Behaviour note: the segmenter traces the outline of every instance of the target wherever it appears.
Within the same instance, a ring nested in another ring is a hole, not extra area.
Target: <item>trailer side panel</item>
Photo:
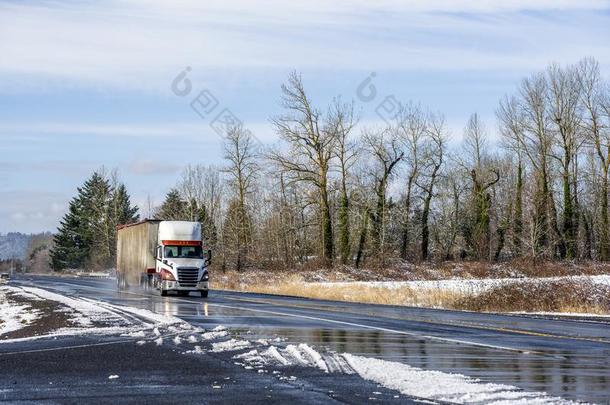
[[[124,226],[118,229],[117,234],[117,275],[119,288],[125,288],[139,285],[143,275],[150,269],[155,269],[155,259],[154,255],[157,244],[158,231],[159,221],[152,220],[148,220],[140,223]]]

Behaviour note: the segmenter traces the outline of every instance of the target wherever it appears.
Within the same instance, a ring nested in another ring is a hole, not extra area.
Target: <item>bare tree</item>
[[[363,143],[372,157],[371,170],[371,176],[373,180],[376,199],[375,208],[369,213],[371,221],[372,245],[375,255],[383,260],[385,233],[386,196],[388,183],[397,165],[404,158],[404,153],[400,147],[400,141],[394,128],[387,128],[383,130],[367,131],[363,137]]]
[[[608,204],[610,161],[610,133],[608,129],[608,105],[607,93],[604,94],[604,84],[601,78],[597,61],[590,58],[585,58],[577,65],[578,73],[577,77],[579,82],[581,103],[584,111],[581,126],[589,143],[593,147],[601,168],[600,210],[599,216],[601,221],[599,240],[599,258],[604,261],[610,260],[610,224],[608,208]]]
[[[340,175],[340,197],[338,217],[338,239],[340,260],[342,264],[347,264],[351,252],[350,231],[350,201],[348,189],[348,182],[351,168],[355,162],[358,152],[358,146],[350,137],[352,131],[356,123],[353,110],[353,104],[344,104],[337,99],[331,109],[331,120],[335,125],[335,129],[337,136],[337,146],[335,152],[337,158]]]
[[[578,150],[582,143],[579,137],[580,115],[578,110],[580,98],[578,82],[575,69],[571,67],[564,69],[555,64],[550,66],[547,71],[548,89],[547,93],[550,119],[554,141],[557,151],[552,151],[551,156],[559,162],[562,170],[563,211],[562,232],[565,245],[565,257],[571,259],[576,257],[576,233],[578,216],[574,213],[577,209],[572,192],[572,166]]]
[[[426,135],[427,127],[427,123],[426,116],[419,106],[410,103],[402,110],[398,120],[397,129],[399,135],[404,145],[406,153],[405,159],[406,165],[406,176],[407,180],[406,184],[404,209],[403,213],[400,255],[402,259],[406,259],[409,242],[410,226],[410,217],[413,195],[413,190],[416,179],[419,174],[422,144]]]
[[[289,77],[287,83],[282,85],[282,105],[286,111],[284,115],[274,118],[273,122],[279,135],[287,144],[289,150],[287,154],[276,151],[271,152],[270,158],[280,165],[283,171],[289,172],[294,181],[301,181],[314,185],[318,194],[321,244],[321,253],[328,263],[332,263],[334,258],[334,246],[329,193],[329,170],[338,138],[337,124],[333,119],[333,114],[322,114],[312,103],[306,92],[300,75],[293,72]]]
[[[429,222],[431,203],[434,193],[434,189],[437,183],[444,160],[446,144],[445,122],[443,116],[439,114],[430,114],[428,121],[427,138],[427,144],[424,149],[424,164],[422,168],[421,182],[416,183],[421,189],[423,193],[423,206],[421,216],[421,225],[422,229],[421,240],[421,260],[427,260],[429,255],[429,241],[430,237]]]
[[[248,200],[253,192],[256,175],[258,170],[257,155],[252,135],[240,125],[228,127],[225,142],[225,153],[224,157],[229,166],[224,170],[229,176],[229,185],[233,195],[229,204],[226,224],[224,228],[227,239],[224,247],[230,250],[234,259],[235,268],[239,271],[243,268],[252,243],[252,225],[251,214],[248,204]]]

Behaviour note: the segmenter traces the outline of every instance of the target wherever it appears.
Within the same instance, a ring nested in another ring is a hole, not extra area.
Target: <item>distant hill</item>
[[[32,237],[32,235],[19,233],[20,232],[11,232],[4,235],[0,233],[0,259],[8,259],[12,258],[19,259],[24,259]]]

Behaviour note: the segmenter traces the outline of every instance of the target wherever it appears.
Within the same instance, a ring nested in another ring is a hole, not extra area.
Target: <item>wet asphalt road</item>
[[[207,328],[223,325],[248,334],[247,338],[280,336],[287,339],[286,343],[307,343],[319,348],[401,362],[427,369],[461,373],[485,381],[515,385],[525,390],[540,391],[570,399],[600,403],[610,403],[610,324],[601,319],[583,321],[520,316],[512,316],[335,302],[211,290],[209,298],[168,296],[163,297],[141,291],[117,292],[113,280],[49,277],[36,277],[11,281],[16,284],[34,285],[65,294],[83,296],[122,305],[139,307],[179,317],[196,326]],[[311,392],[341,392],[341,384],[347,399],[354,376],[345,376],[345,381],[336,384],[339,391],[324,386],[323,379],[311,384]],[[363,383],[362,400],[367,394],[367,388],[380,389]],[[388,401],[392,400],[394,392],[387,390],[383,392]],[[0,355],[0,365],[7,360]]]

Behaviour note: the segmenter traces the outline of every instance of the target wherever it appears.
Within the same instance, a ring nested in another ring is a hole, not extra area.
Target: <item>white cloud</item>
[[[0,207],[0,232],[5,232],[14,230],[18,230],[22,232],[37,232],[54,230],[57,226],[61,217],[67,209],[68,196],[58,192],[23,190],[24,191],[15,190],[3,191],[0,191],[0,198],[4,202]]]
[[[232,68],[242,70],[262,68],[397,69],[533,69],[555,60],[562,62],[584,55],[593,55],[610,64],[607,40],[608,15],[594,11],[609,7],[606,1],[570,1],[566,0],[518,1],[384,1],[372,2],[363,0],[330,2],[316,1],[180,1],[174,2],[133,0],[124,2],[111,1],[90,3],[78,2],[61,5],[50,3],[39,5],[12,3],[0,5],[0,69],[3,87],[16,91],[29,84],[15,78],[26,74],[34,86],[57,79],[74,83],[101,86],[114,85],[167,92],[170,80],[187,64],[199,70]],[[561,19],[545,18],[539,14],[544,11],[565,13]],[[513,14],[524,10],[531,10],[539,13]]]
[[[200,124],[184,123],[148,124],[135,123],[113,124],[85,123],[71,122],[40,122],[28,123],[21,122],[17,123],[8,123],[0,124],[0,137],[24,134],[49,135],[83,135],[106,136],[137,137],[157,137],[180,136],[200,136],[203,131],[208,131],[204,121]]]
[[[181,166],[173,164],[163,162],[163,161],[147,159],[139,159],[133,161],[129,163],[128,170],[132,173],[138,175],[146,175],[169,174],[173,174],[178,172],[181,168]]]

